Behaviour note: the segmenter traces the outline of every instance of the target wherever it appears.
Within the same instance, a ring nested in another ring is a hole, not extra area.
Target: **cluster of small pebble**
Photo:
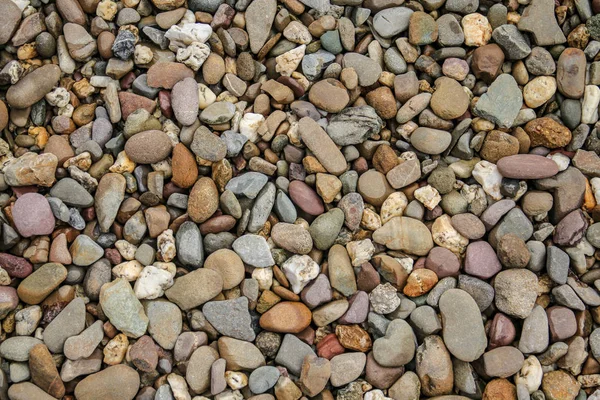
[[[419,400],[600,400],[600,0],[58,0],[0,0],[0,367],[0,400]]]

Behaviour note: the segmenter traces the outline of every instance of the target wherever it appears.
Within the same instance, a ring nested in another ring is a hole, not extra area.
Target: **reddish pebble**
[[[23,237],[27,237],[45,235],[50,235],[53,231],[55,224],[55,219],[48,202],[44,196],[36,193],[27,193],[17,199],[13,206],[12,211],[13,220],[18,231]]]
[[[9,254],[5,253],[0,253],[0,266],[5,270],[6,270],[10,277],[15,278],[24,278],[31,274],[33,269],[32,264],[27,261],[26,259]]]
[[[172,118],[173,116],[173,112],[171,104],[171,97],[170,92],[165,90],[161,90],[158,94],[159,106],[162,113],[164,115],[168,118]]]
[[[324,211],[324,206],[321,199],[316,192],[305,183],[301,181],[292,181],[289,185],[289,194],[293,202],[305,212],[310,215],[316,216],[322,214]]]
[[[340,343],[337,337],[334,333],[329,334],[319,341],[316,347],[318,356],[331,360],[335,356],[344,353],[345,351],[344,347]]]
[[[457,276],[460,268],[460,262],[454,253],[443,247],[434,247],[429,253],[425,261],[425,268],[432,270],[437,275],[439,279],[450,276]]]
[[[489,279],[501,270],[501,265],[494,250],[489,243],[482,241],[470,243],[466,250],[464,271],[468,274],[483,279]]]
[[[497,313],[494,317],[491,324],[489,332],[490,339],[489,342],[489,350],[497,347],[506,346],[510,345],[514,340],[516,335],[516,329],[514,325],[510,319],[502,313]]]

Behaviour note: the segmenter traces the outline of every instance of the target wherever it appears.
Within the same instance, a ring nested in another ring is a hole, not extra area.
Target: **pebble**
[[[41,67],[30,73],[20,80],[17,84],[13,85],[7,90],[6,99],[9,106],[21,109],[29,107],[43,98],[47,93],[51,91],[58,81],[60,77],[61,72],[59,67],[55,65],[50,64]]]
[[[251,341],[255,340],[255,334],[251,326],[251,317],[248,311],[248,298],[241,297],[237,299],[212,302],[208,302],[203,306],[202,311],[209,323],[220,333],[227,336],[242,340]]]
[[[13,1],[4,0],[0,5],[2,12],[2,26],[4,27],[0,36],[0,44],[6,44],[10,39],[18,26],[21,19],[21,11],[17,5]]]
[[[46,263],[24,279],[18,286],[17,291],[19,298],[23,301],[29,304],[39,304],[57,287],[66,279],[67,274],[67,270],[62,264],[54,263]]]
[[[441,118],[449,120],[457,118],[464,114],[467,110],[469,101],[468,96],[462,89],[460,85],[456,80],[450,78],[443,77],[436,79],[436,89],[431,98],[430,105],[435,114]],[[418,127],[411,138],[417,133],[419,128]],[[417,146],[411,141],[415,147]]]
[[[222,290],[223,284],[223,280],[218,272],[213,270],[199,268],[183,276],[176,279],[173,285],[165,291],[166,297],[181,308],[187,310],[201,305],[213,298]]]
[[[260,268],[269,267],[275,264],[267,243],[264,237],[256,235],[245,235],[233,241],[233,249],[245,263]]]
[[[451,136],[448,132],[436,129],[419,127],[411,134],[411,143],[417,150],[427,154],[439,154],[445,151],[448,147],[451,140]]]
[[[331,139],[326,133],[315,121],[308,117],[304,117],[299,122],[299,129],[302,140],[315,156],[327,171],[337,176],[345,172],[347,167],[346,162],[342,154]]]
[[[28,237],[42,235],[50,235],[54,229],[55,219],[49,204],[45,197],[36,193],[27,193],[19,197],[12,208],[12,213],[17,231],[24,237]]]
[[[477,102],[474,109],[474,113],[495,123],[500,127],[508,128],[512,126],[522,105],[523,97],[513,77],[507,74],[500,74],[489,87],[487,91]],[[506,106],[500,107],[501,103]]]
[[[311,323],[311,313],[309,309],[301,303],[293,302],[280,302],[274,306],[260,318],[260,325],[262,328],[272,332],[287,333],[298,333],[305,329]]]
[[[408,363],[413,359],[416,350],[415,345],[415,337],[411,327],[407,322],[401,319],[397,319],[390,322],[386,330],[385,336],[378,339],[373,343],[373,355],[376,362],[380,365],[386,367],[397,367],[402,366]]]
[[[145,314],[142,305],[136,297],[129,283],[124,278],[120,278],[110,283],[104,285],[101,289],[99,298],[102,309],[113,325],[127,335],[134,338],[142,336],[146,331],[148,324],[148,318]]]
[[[430,232],[422,222],[411,218],[403,217],[395,217],[374,232],[373,239],[376,242],[384,245],[393,250],[398,250],[405,251],[411,254],[422,255],[426,255],[433,246],[433,241]]]
[[[75,397],[83,399],[98,399],[102,396],[106,395],[119,400],[132,399],[135,395],[139,387],[140,380],[139,376],[133,368],[125,365],[115,365],[97,373],[90,375],[79,382],[75,388]],[[115,386],[115,382],[120,383]]]
[[[487,345],[487,340],[477,305],[471,296],[465,291],[458,289],[448,289],[440,298],[439,303],[440,311],[442,316],[443,334],[444,342],[451,354],[462,361],[469,362],[473,361],[481,356],[484,352]]]
[[[536,295],[534,289],[537,285],[538,281],[536,276],[531,271],[523,269],[512,269],[503,271],[497,274],[494,283],[494,288],[496,292],[495,305],[503,312],[514,317],[523,319],[527,317],[531,312],[535,303]]]
[[[558,60],[556,72],[557,78],[557,87],[560,93],[569,98],[577,99],[583,97],[585,86],[585,75],[584,71],[586,62],[585,55],[582,50],[574,48],[569,48],[562,52]]]
[[[196,120],[198,113],[199,103],[199,99],[197,95],[197,82],[192,78],[185,78],[173,86],[171,97],[171,104],[174,114],[178,121],[184,125],[192,125]]]
[[[409,26],[409,22],[414,10],[404,7],[395,7],[387,9],[386,11],[380,11],[373,17],[373,24],[374,28],[381,37],[388,38],[395,36],[407,30]]]
[[[246,11],[246,21],[249,39],[250,39],[250,46],[253,53],[257,54],[268,38],[268,33],[273,23],[277,9],[275,0],[261,0],[259,1],[251,2]]]
[[[156,130],[151,130],[138,133],[126,142],[125,149],[126,154],[134,162],[142,164],[149,164],[156,163],[165,159],[172,152],[172,146],[168,137],[164,132]],[[147,146],[148,142],[153,144],[151,146]]]

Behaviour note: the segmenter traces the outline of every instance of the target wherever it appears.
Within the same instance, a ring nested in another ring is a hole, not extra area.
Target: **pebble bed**
[[[62,0],[0,0],[0,357],[0,400],[213,400],[600,400],[600,0]]]

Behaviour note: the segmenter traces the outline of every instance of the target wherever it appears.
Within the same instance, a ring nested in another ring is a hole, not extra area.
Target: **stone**
[[[113,173],[107,173],[100,179],[94,198],[94,205],[100,228],[102,232],[108,232],[116,217],[120,206],[124,198],[126,184],[126,180],[122,175]]]
[[[373,233],[373,240],[378,243],[382,244],[393,250],[400,250],[405,251],[411,254],[422,255],[426,255],[433,246],[433,241],[429,231],[422,222],[411,218],[403,217],[395,217]]]
[[[227,249],[219,249],[208,256],[204,264],[204,268],[209,269],[213,269],[221,274],[223,281],[223,289],[226,290],[232,289],[239,285],[244,278],[245,274],[244,266],[242,260],[234,251]]]
[[[532,120],[525,125],[525,130],[530,138],[532,147],[541,146],[549,148],[557,148],[565,146],[571,141],[572,135],[570,130],[565,126],[548,117],[543,117]]]
[[[327,133],[337,145],[343,146],[359,144],[368,139],[372,136],[379,133],[383,125],[383,122],[376,112],[374,108],[370,106],[365,105],[358,107],[349,107],[336,114],[331,118],[327,127]]]
[[[165,61],[163,62],[155,63],[148,69],[147,76],[147,85],[152,88],[157,88],[172,89],[176,83],[186,78],[194,76],[194,71],[183,64],[169,61]],[[197,28],[196,25],[204,25],[202,24],[186,24],[191,31],[192,32],[186,33],[191,36],[197,36],[210,35],[209,28],[207,32],[203,27]],[[171,44],[176,43],[180,35],[176,35],[175,31],[171,31],[172,27],[167,33],[165,37],[171,40]],[[197,38],[183,39],[185,40],[202,39],[202,37]],[[179,25],[174,27],[179,29]]]
[[[118,400],[124,400],[133,399],[139,389],[140,379],[138,373],[131,367],[124,365],[115,365],[108,368],[97,373],[90,375],[79,382],[75,388],[75,396],[79,399],[94,400],[98,400],[104,396],[108,396],[113,399]]]
[[[46,263],[32,273],[23,280],[22,280],[17,289],[17,293],[20,299],[26,303],[31,304],[39,304],[57,287],[67,278],[67,270],[62,264],[54,263]]]
[[[176,234],[177,256],[178,260],[184,265],[196,268],[201,266],[204,261],[204,251],[202,241],[202,237],[199,229],[196,224],[191,221],[185,221],[180,227]]]
[[[566,372],[561,370],[551,371],[545,374],[544,375],[542,381],[542,390],[548,400],[569,399],[575,399],[579,392],[580,384],[571,375]]]
[[[277,11],[276,2],[272,0],[261,0],[252,2],[251,3],[246,10],[246,26],[250,42],[250,46],[253,53],[258,53],[266,41],[271,27]]]
[[[176,305],[163,299],[152,300],[145,302],[144,307],[145,312],[149,319],[148,328],[148,332],[156,343],[163,348],[169,350],[174,348],[182,329],[182,317]]]
[[[441,118],[446,119],[454,119],[459,117],[464,114],[468,107],[469,100],[467,95],[457,81],[450,78],[442,77],[435,81],[436,89],[431,98],[430,105],[435,114]],[[411,144],[413,139],[411,135]],[[417,132],[415,131],[413,135]]]
[[[249,341],[253,341],[256,336],[251,326],[251,317],[248,310],[248,300],[245,296],[237,299],[220,301],[207,302],[203,307],[202,311],[209,323],[221,334],[237,339]]]
[[[479,309],[471,296],[465,291],[458,289],[449,289],[440,297],[439,304],[442,320],[444,342],[450,353],[457,358],[466,362],[470,362],[480,357],[484,352],[487,345],[487,340],[480,314]]]
[[[218,208],[219,202],[218,190],[213,180],[207,177],[201,177],[194,185],[190,193],[188,201],[188,213],[193,222],[200,223],[204,222],[211,217]]]
[[[313,153],[326,170],[332,174],[338,176],[345,172],[347,167],[345,158],[332,140],[327,134],[315,121],[308,117],[304,117],[299,122],[299,129],[301,138],[304,143]]]
[[[309,231],[299,225],[284,223],[279,223],[272,227],[271,233],[273,241],[280,247],[293,253],[300,254],[308,254],[312,248],[313,242],[311,237]]]
[[[520,370],[524,362],[524,356],[519,350],[511,346],[502,346],[486,352],[482,357],[485,371],[491,377],[497,377],[506,378],[512,376]]]
[[[550,46],[567,42],[565,37],[556,21],[554,13],[554,4],[547,0],[535,0],[524,10],[522,16],[517,25],[519,30],[531,33],[535,41],[538,46]]]
[[[247,234],[249,235],[244,235],[235,240],[233,244],[233,249],[240,257],[244,262],[255,267],[262,268],[269,267],[275,264],[266,240],[261,236]]]
[[[91,356],[94,351],[104,336],[104,332],[102,328],[102,321],[97,321],[78,335],[67,338],[64,344],[64,352],[66,357],[72,360],[77,360]]]
[[[254,344],[236,339],[225,337],[221,337],[218,342],[219,355],[227,361],[226,369],[230,371],[251,370],[258,368],[266,364],[264,357],[258,348]]]
[[[368,57],[358,53],[346,53],[343,58],[343,68],[354,68],[358,76],[360,86],[367,87],[373,85],[378,80],[381,73],[382,72],[381,67],[378,63]]]
[[[43,98],[57,83],[60,77],[61,71],[57,65],[52,64],[48,64],[34,70],[21,79],[7,90],[6,97],[7,103],[12,107],[22,109],[29,107]]]
[[[301,375],[302,366],[304,361],[307,356],[316,356],[311,346],[302,341],[296,336],[292,334],[286,334],[283,339],[275,360],[276,363],[288,369],[293,374],[297,376]]]
[[[174,84],[171,94],[171,103],[175,116],[180,123],[184,125],[191,125],[196,121],[198,114],[199,99],[197,95],[198,90],[198,86],[196,82],[193,78],[186,78]]]
[[[422,390],[425,395],[432,396],[447,394],[451,392],[454,384],[452,364],[450,355],[441,337],[434,335],[426,337],[421,345],[417,348],[416,359],[416,372],[420,379],[428,384],[422,386]]]
[[[427,154],[435,155],[444,152],[448,147],[451,140],[451,136],[448,132],[436,129],[420,127],[411,134],[411,143],[417,150]]]
[[[389,323],[385,336],[378,339],[373,343],[373,355],[377,363],[385,367],[398,367],[409,363],[413,358],[415,354],[415,338],[412,329],[408,323],[401,319],[396,319]]]
[[[85,329],[85,306],[82,298],[76,298],[69,303],[48,325],[44,331],[43,337],[44,343],[52,353],[56,353],[63,352],[66,341],[70,337],[78,335]]]
[[[166,297],[184,310],[187,310],[201,305],[213,298],[222,291],[223,281],[221,275],[217,272],[213,270],[200,268],[176,279],[174,285],[165,291]]]
[[[310,234],[312,238],[315,247],[321,250],[326,250],[332,246],[340,231],[344,222],[344,213],[338,208],[334,208],[326,213],[320,215],[314,220],[309,229]]]
[[[19,25],[21,18],[22,11],[15,3],[9,0],[3,0],[0,4],[0,15],[2,15],[1,24],[0,26],[3,26],[2,32],[0,34],[0,44],[4,45],[10,40],[13,34]]]
[[[464,271],[470,275],[483,279],[487,279],[497,274],[502,268],[498,259],[492,247],[486,241],[479,241],[468,244],[465,255]]]
[[[270,389],[275,386],[280,375],[280,373],[278,369],[272,366],[264,366],[256,369],[250,374],[249,379],[249,387],[252,392],[257,394],[261,394],[266,392]]]
[[[474,113],[493,122],[500,127],[506,128],[510,128],[514,122],[522,105],[523,99],[521,92],[518,87],[516,82],[512,76],[507,74],[500,74],[489,87],[488,90],[477,102],[474,109]]]
[[[393,7],[378,12],[373,18],[373,24],[374,28],[379,35],[384,38],[390,38],[399,34],[407,30],[409,26],[409,22],[410,18],[414,11],[406,7]]]
[[[584,53],[582,50],[574,48],[569,48],[564,50],[560,56],[557,63],[556,75],[557,87],[560,93],[569,98],[578,99],[583,96],[585,87],[585,72],[586,58]]]
[[[86,235],[79,235],[73,242],[70,247],[69,250],[71,254],[73,264],[80,266],[89,266],[101,258],[104,254],[103,248]]]
[[[44,391],[34,384],[30,382],[23,382],[12,384],[8,389],[8,397],[12,400],[23,400],[35,398],[41,400],[50,400],[55,398]]]
[[[130,337],[136,338],[142,336],[146,331],[148,324],[148,318],[144,312],[142,305],[136,297],[129,283],[122,277],[102,286],[100,293],[100,304],[104,312],[114,326],[121,331]]]
[[[27,152],[21,156],[8,162],[3,171],[6,183],[12,186],[19,186],[38,185],[46,187],[51,187],[56,180],[55,176],[58,160],[54,154],[48,153],[37,155],[31,152]]]
[[[511,316],[522,319],[527,318],[533,309],[537,296],[535,290],[538,281],[536,275],[530,271],[525,269],[504,270],[497,274],[494,283],[494,288],[496,292],[495,303],[499,310]]]
[[[49,204],[45,197],[37,193],[26,193],[18,198],[12,208],[12,213],[16,228],[20,235],[24,237],[28,237],[42,235],[48,235],[52,233],[55,223],[55,219]]]
[[[332,358],[330,362],[331,368],[331,374],[330,381],[333,386],[336,387],[342,386],[355,380],[361,375],[366,363],[366,354],[358,352],[348,353],[338,355]]]
[[[151,130],[147,131],[141,132],[131,137],[125,144],[125,151],[128,157],[134,162],[142,164],[149,164],[156,163],[163,160],[170,155],[173,147],[169,138],[164,132],[157,130]],[[151,142],[151,146],[147,144]]]

